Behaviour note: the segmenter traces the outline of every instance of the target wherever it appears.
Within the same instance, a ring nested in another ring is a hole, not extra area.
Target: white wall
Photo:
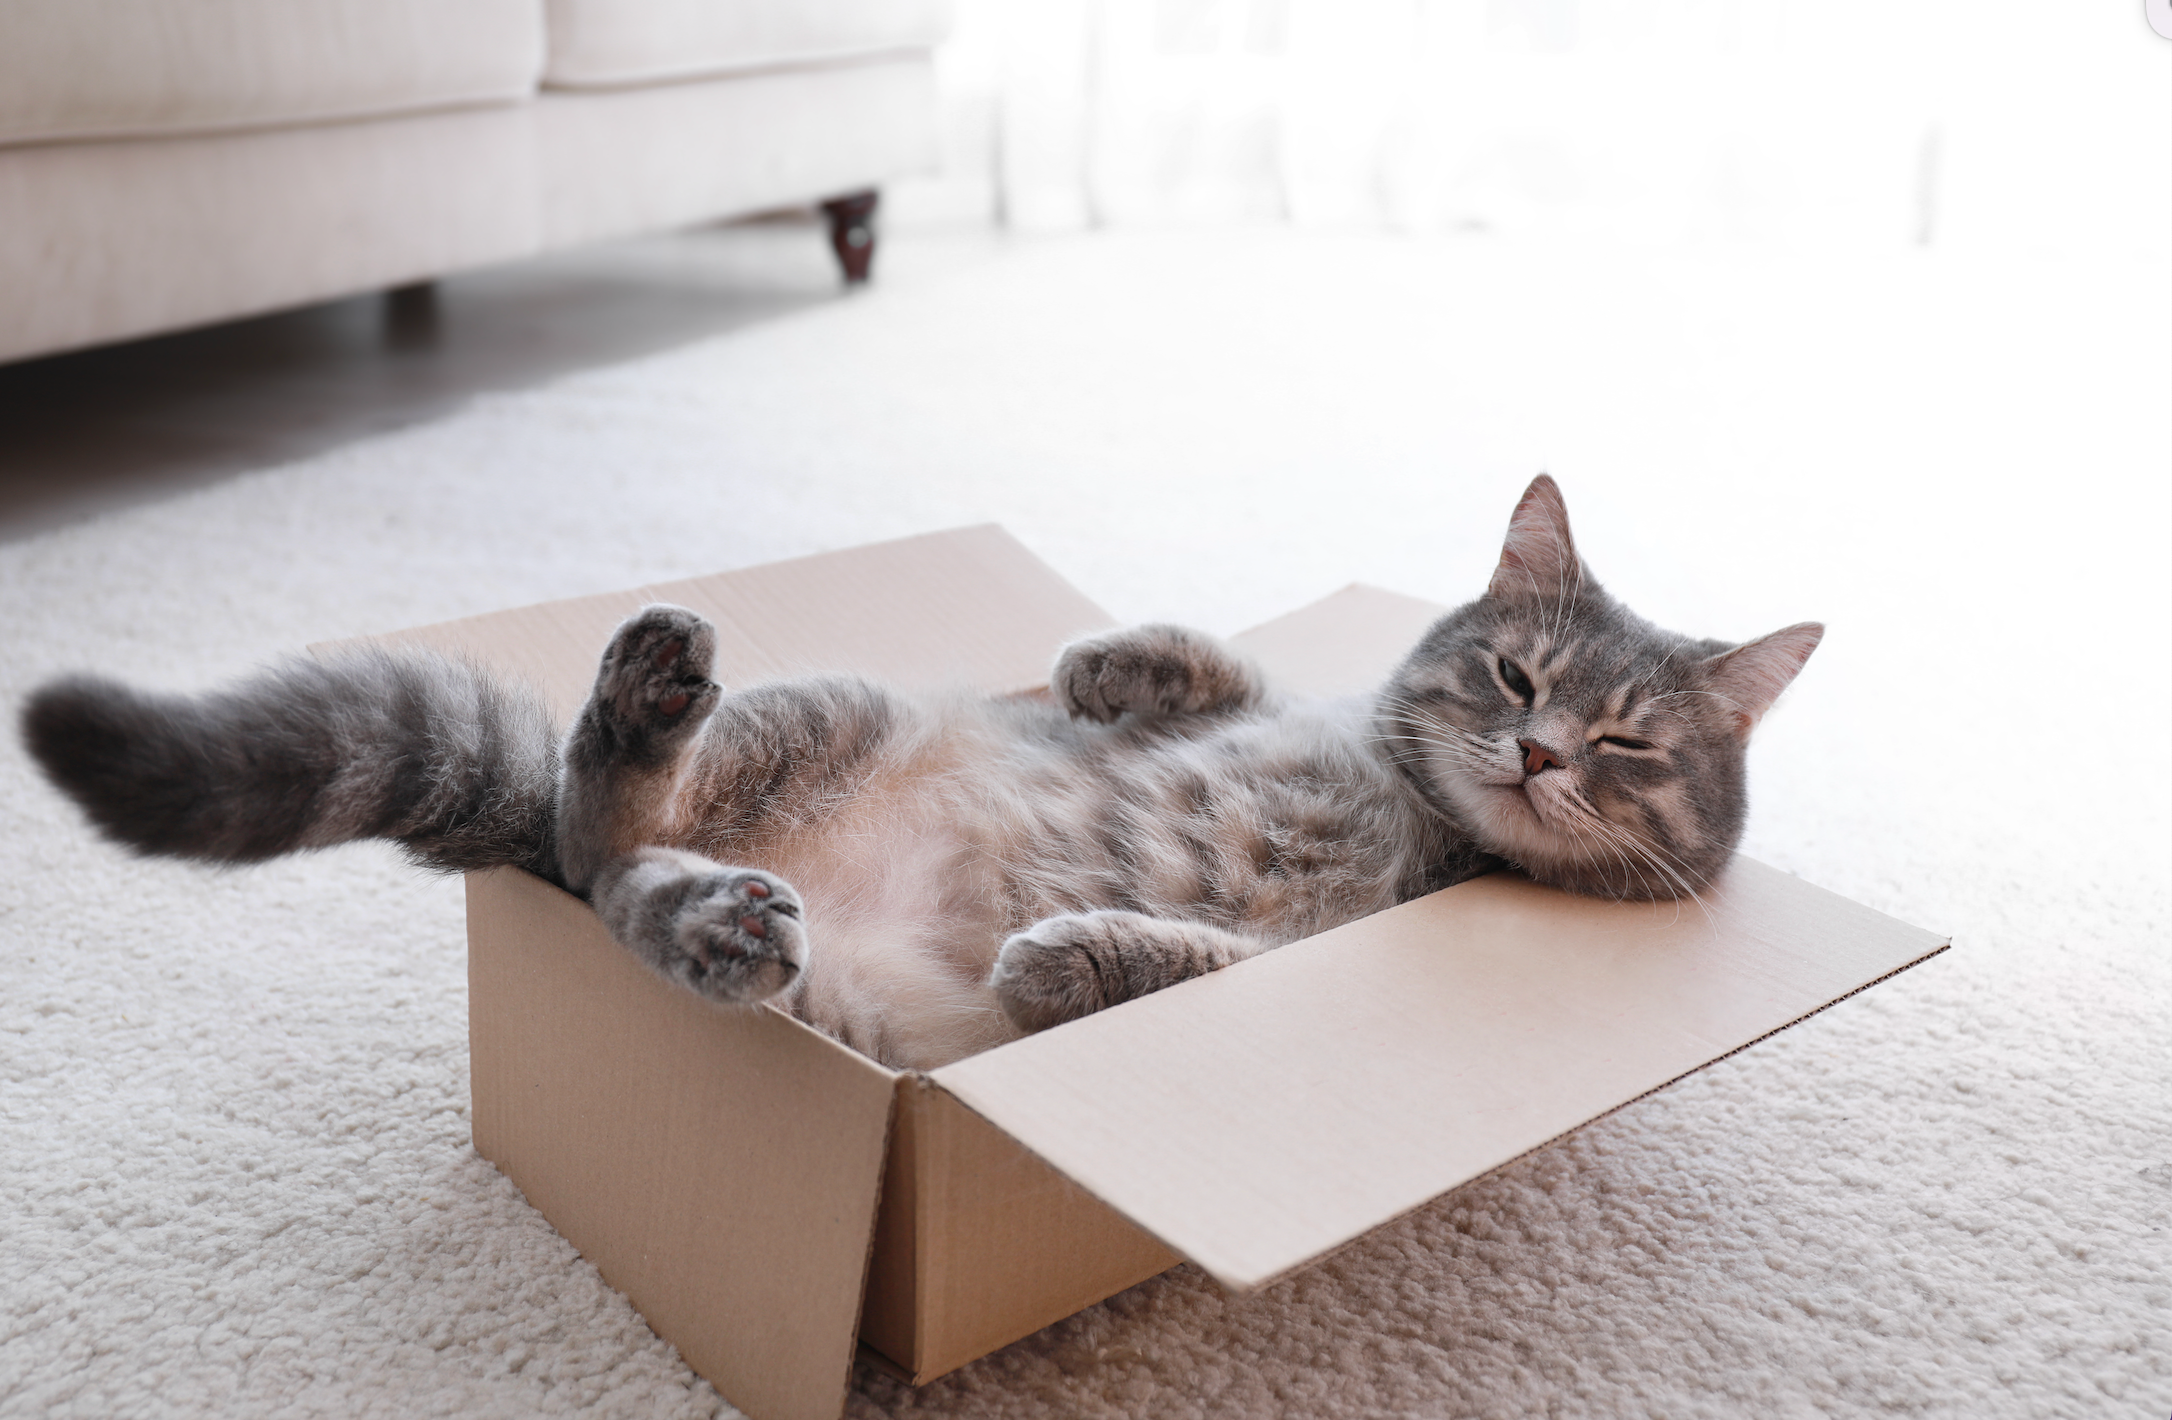
[[[2148,29],[2141,0],[1827,0],[1805,7],[1760,0],[959,0],[957,35],[943,55],[947,151],[943,174],[896,189],[893,214],[903,221],[993,220],[1026,230],[1240,221],[1599,237],[1644,242],[2162,254],[2172,250],[2172,43]]]

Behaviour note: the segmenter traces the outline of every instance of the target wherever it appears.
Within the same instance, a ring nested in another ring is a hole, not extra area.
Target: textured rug
[[[1738,638],[1817,616],[1831,634],[1753,748],[1751,854],[1955,939],[1948,954],[1450,1196],[1262,1295],[1236,1301],[1182,1267],[917,1391],[862,1372],[849,1402],[855,1416],[2140,1416],[2172,1413],[2172,835],[2169,831],[2167,277],[2143,268],[1643,254],[1263,233],[1052,240],[549,387],[480,401],[442,421],[0,549],[0,697],[72,668],[202,688],[303,643],[996,519],[1117,615],[1240,629],[1357,579],[1448,602],[1481,588],[1517,490],[1540,467],[1557,475],[1597,574],[1662,625]],[[96,843],[6,739],[0,767],[0,1415],[680,1416],[729,1410],[468,1144],[461,891],[366,845],[234,873],[131,860]]]

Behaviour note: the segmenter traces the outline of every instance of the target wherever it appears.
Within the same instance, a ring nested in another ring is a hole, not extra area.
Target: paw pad
[[[789,986],[800,972],[805,939],[797,897],[783,880],[742,868],[711,875],[679,908],[675,930],[682,952],[700,965],[685,979],[698,991],[717,1000],[745,1003],[766,999]]]
[[[617,743],[640,750],[648,745],[648,736],[661,735],[660,745],[677,744],[706,718],[721,691],[708,677],[714,654],[714,629],[696,613],[679,607],[659,605],[644,609],[621,624],[604,659],[592,708],[613,726]]]

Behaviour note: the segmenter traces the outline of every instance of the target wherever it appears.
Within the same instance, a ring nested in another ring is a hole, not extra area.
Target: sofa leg
[[[438,285],[433,279],[385,289],[383,294],[382,311],[382,328],[388,343],[396,348],[422,347],[435,344],[439,331]]]
[[[865,283],[869,278],[876,237],[874,218],[880,195],[876,190],[866,190],[823,202],[821,208],[828,222],[831,243],[842,270],[844,282],[848,287]]]

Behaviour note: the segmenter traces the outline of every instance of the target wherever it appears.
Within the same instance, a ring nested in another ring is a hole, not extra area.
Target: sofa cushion
[[[944,36],[949,24],[948,0],[547,0],[550,48],[544,82],[560,87],[606,87],[821,62],[893,50],[930,47]]]
[[[0,0],[0,143],[241,129],[516,99],[535,91],[543,63],[542,12],[534,0],[90,0]]]

